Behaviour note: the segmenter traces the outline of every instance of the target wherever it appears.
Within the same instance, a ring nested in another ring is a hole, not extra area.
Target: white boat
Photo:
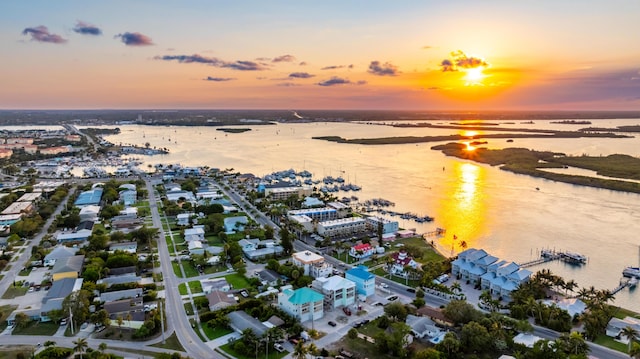
[[[587,257],[581,254],[573,252],[564,252],[565,261],[566,260],[567,260],[574,263],[586,263],[587,261]]]
[[[629,285],[628,283],[629,288],[635,288],[638,283],[638,279],[634,277],[632,277],[629,281]]]
[[[622,276],[628,277],[639,278],[640,280],[640,267],[635,267],[629,266],[624,269],[622,273],[624,275]]]

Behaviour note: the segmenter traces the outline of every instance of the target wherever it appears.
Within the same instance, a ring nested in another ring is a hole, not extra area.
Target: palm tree
[[[572,279],[570,280],[565,282],[564,289],[565,287],[565,294],[568,294],[569,291],[573,293],[575,288],[579,287],[578,286],[576,282]]]
[[[101,353],[104,354],[104,353],[107,349],[107,344],[103,342],[99,344],[98,348]]]
[[[80,352],[80,359],[82,359],[82,355],[87,348],[88,348],[88,344],[86,339],[84,338],[80,338],[76,341],[73,341],[74,346],[75,345],[73,349],[74,349],[75,352]]]
[[[634,328],[630,326],[627,326],[621,330],[620,334],[628,339],[628,354],[629,352],[630,354],[633,341],[638,337],[639,332]]]
[[[640,359],[640,344],[636,343],[633,343],[631,350],[629,352],[629,356],[634,359]]]
[[[462,291],[461,284],[457,281],[451,285],[451,290],[456,293],[458,293]]]
[[[56,342],[54,341],[49,340],[44,342],[44,347],[46,348],[51,347],[56,345]]]
[[[294,349],[293,356],[293,358],[298,359],[306,359],[306,355],[309,353],[307,347],[305,347],[302,341],[301,341],[296,344],[296,345]]]

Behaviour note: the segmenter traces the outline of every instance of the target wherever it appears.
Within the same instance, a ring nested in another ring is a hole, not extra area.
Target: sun
[[[464,80],[469,84],[481,84],[482,80],[484,79],[486,75],[483,72],[484,67],[479,67],[469,68],[465,70],[466,74],[465,73]]]

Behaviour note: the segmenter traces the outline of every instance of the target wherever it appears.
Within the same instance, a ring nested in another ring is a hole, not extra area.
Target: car
[[[358,328],[363,324],[360,322],[354,322],[352,325],[353,328]]]
[[[382,306],[384,305],[380,302],[376,302],[371,305],[375,306]]]
[[[335,327],[337,324],[333,321],[329,321],[328,324],[333,327]]]
[[[245,298],[249,297],[249,295],[247,291],[245,290],[243,290],[239,293]]]
[[[291,344],[296,345],[299,343],[299,340],[295,338],[290,338],[289,341]]]
[[[361,321],[362,325],[368,324],[370,321],[371,320],[365,319]]]
[[[34,287],[30,287],[28,290],[29,293],[34,292],[35,288],[34,290]]]
[[[385,288],[385,289],[389,287],[388,284],[384,283],[381,283],[380,286],[381,288]]]
[[[389,301],[393,301],[398,300],[398,296],[397,295],[393,295],[386,298]]]
[[[414,293],[416,293],[416,290],[413,288],[407,288],[407,292]]]
[[[343,311],[347,316],[351,316],[352,312],[351,314],[351,310],[347,307],[343,307]]]
[[[279,343],[275,343],[274,345],[274,349],[279,352],[281,353],[285,351],[284,347],[280,344]]]
[[[63,326],[67,324],[67,320],[68,319],[64,318],[60,321],[60,325]]]

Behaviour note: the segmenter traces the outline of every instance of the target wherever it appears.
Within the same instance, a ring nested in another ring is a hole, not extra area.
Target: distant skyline
[[[106,1],[0,1],[0,45],[3,49],[0,70],[0,109],[299,109],[446,110],[640,110],[640,2],[628,0],[595,1],[423,1],[331,1],[313,2],[279,1]]]

